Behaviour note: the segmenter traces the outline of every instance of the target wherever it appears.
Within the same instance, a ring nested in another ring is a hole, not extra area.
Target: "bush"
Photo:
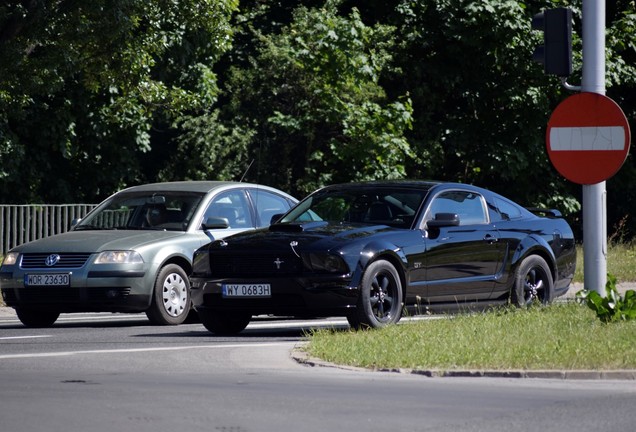
[[[602,297],[597,291],[583,290],[579,291],[576,295],[577,299],[582,303],[586,303],[588,307],[594,311],[599,319],[605,323],[626,320],[636,319],[636,291],[628,289],[622,297],[616,289],[616,277],[608,273],[608,279],[606,285],[606,296]]]

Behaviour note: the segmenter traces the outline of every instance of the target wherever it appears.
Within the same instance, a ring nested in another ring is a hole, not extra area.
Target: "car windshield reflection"
[[[155,192],[151,194],[121,194],[106,202],[92,212],[75,226],[73,230],[159,230],[182,231],[187,230],[193,215],[204,195],[193,193]]]
[[[280,223],[290,223],[324,221],[335,223],[380,224],[397,227],[408,228],[413,224],[416,215],[426,195],[425,191],[411,189],[381,188],[373,189],[360,189],[331,191],[323,194],[315,194],[304,201],[282,219]]]

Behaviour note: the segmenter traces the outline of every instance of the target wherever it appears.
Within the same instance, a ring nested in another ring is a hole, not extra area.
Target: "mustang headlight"
[[[303,261],[306,267],[316,272],[341,273],[348,273],[349,271],[348,267],[344,260],[338,255],[326,253],[307,253],[303,255]]]
[[[18,262],[19,253],[15,252],[9,252],[4,258],[2,265],[14,265]]]
[[[143,263],[143,259],[139,253],[135,251],[104,251],[98,255],[95,261],[95,264],[136,264]]]

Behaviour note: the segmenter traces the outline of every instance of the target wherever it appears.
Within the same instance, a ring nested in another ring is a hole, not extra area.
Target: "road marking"
[[[0,337],[0,340],[6,340],[21,339],[40,338],[48,338],[53,336],[51,335],[31,335],[29,336],[18,336],[4,337]]]
[[[252,344],[248,343],[242,344],[212,345],[197,345],[170,347],[136,348],[132,349],[89,350],[53,352],[47,353],[15,354],[0,355],[0,360],[9,359],[37,358],[71,356],[85,354],[106,354],[129,353],[155,352],[164,351],[173,351],[191,349],[248,348],[284,346],[293,347],[300,342],[281,342],[279,343],[262,343]]]

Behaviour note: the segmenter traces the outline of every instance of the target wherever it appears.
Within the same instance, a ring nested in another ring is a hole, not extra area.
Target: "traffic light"
[[[572,72],[572,11],[568,8],[558,8],[546,10],[537,14],[533,18],[531,24],[532,29],[543,31],[544,35],[544,43],[536,48],[532,56],[534,60],[544,65],[544,73],[549,74],[556,75],[560,77],[568,77]]]

